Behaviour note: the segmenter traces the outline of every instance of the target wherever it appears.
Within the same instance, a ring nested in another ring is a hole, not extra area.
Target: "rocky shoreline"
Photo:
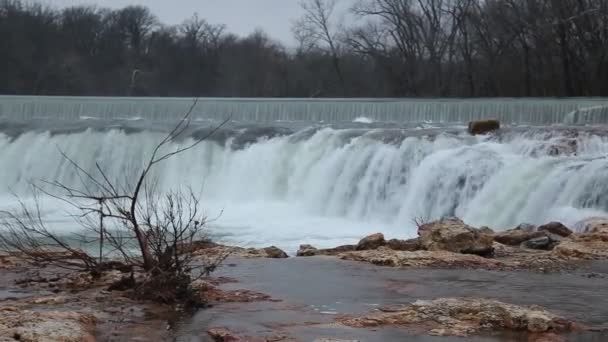
[[[409,270],[460,269],[476,272],[531,272],[535,274],[556,274],[583,269],[590,260],[608,260],[608,220],[598,218],[581,222],[576,233],[556,221],[539,227],[524,225],[502,232],[495,232],[486,227],[474,228],[453,217],[419,225],[419,237],[411,240],[387,240],[380,232],[364,238],[356,245],[349,245],[328,249],[317,249],[309,245],[301,245],[296,259],[316,260],[340,267],[338,262],[356,262],[351,267],[363,265],[391,267],[402,273]],[[0,288],[8,288],[8,295],[0,296],[0,341],[127,341],[137,337],[158,340],[168,339],[175,333],[168,322],[176,315],[176,310],[153,303],[142,303],[131,300],[115,285],[128,276],[120,271],[111,271],[98,278],[82,273],[57,274],[57,270],[37,270],[25,267],[14,257],[0,256]],[[553,341],[568,340],[562,335],[578,331],[603,333],[604,327],[568,319],[536,305],[522,305],[492,298],[457,297],[438,297],[404,303],[395,302],[355,314],[337,314],[330,319],[324,318],[307,325],[308,329],[339,326],[362,329],[376,329],[389,326],[422,336],[473,336],[488,332],[512,331],[525,333],[529,341]],[[281,298],[274,298],[273,294],[248,288],[249,284],[230,277],[231,271],[240,272],[233,266],[246,260],[277,260],[260,267],[274,267],[289,255],[278,248],[246,249],[203,241],[193,244],[194,255],[202,260],[229,252],[232,256],[222,270],[229,276],[208,277],[196,281],[193,285],[211,306],[236,305],[251,305],[261,303],[289,304]],[[200,326],[201,340],[228,341],[297,341],[302,339],[282,331],[264,336],[251,336],[232,331],[229,327]],[[154,312],[155,329],[140,329],[150,323],[150,312]],[[589,274],[589,277],[606,278],[606,274]],[[289,286],[305,286],[295,283]]]

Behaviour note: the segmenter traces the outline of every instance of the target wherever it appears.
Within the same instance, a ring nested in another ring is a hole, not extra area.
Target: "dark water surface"
[[[528,341],[527,336],[517,334],[485,336],[464,339],[421,336],[412,336],[405,331],[394,328],[367,330],[346,328],[331,324],[337,314],[365,314],[380,305],[408,304],[420,299],[432,299],[446,297],[469,297],[490,298],[514,304],[527,305],[539,305],[555,313],[577,322],[600,327],[608,322],[608,267],[601,264],[588,264],[583,271],[564,274],[539,274],[524,272],[497,272],[481,270],[448,270],[383,268],[325,258],[293,258],[286,260],[235,260],[233,267],[223,267],[216,275],[229,276],[238,279],[239,283],[224,285],[224,289],[245,289],[261,291],[283,301],[276,303],[265,303],[220,305],[200,312],[189,322],[185,323],[178,329],[179,341],[205,341],[205,331],[212,327],[226,327],[240,334],[251,336],[260,336],[276,334],[277,330],[303,341],[311,341],[320,337],[370,341]],[[571,341],[608,341],[608,334],[598,333],[583,333],[569,336]],[[307,322],[323,323],[316,326],[306,325]]]

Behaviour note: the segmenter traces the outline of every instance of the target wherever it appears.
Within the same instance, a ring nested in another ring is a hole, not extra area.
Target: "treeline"
[[[608,0],[359,0],[345,13],[337,12],[335,0],[306,0],[301,3],[303,14],[291,27],[298,47],[288,48],[259,30],[243,38],[232,34],[222,25],[212,24],[196,14],[177,26],[163,25],[147,7],[131,6],[116,10],[92,7],[51,8],[14,0],[0,0],[0,94],[151,96],[327,97],[419,97],[560,96],[608,96]]]

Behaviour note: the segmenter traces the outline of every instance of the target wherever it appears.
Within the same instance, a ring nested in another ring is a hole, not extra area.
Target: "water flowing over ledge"
[[[546,125],[563,123],[572,124],[601,124],[608,123],[608,98],[577,98],[555,99],[539,98],[521,99],[507,98],[485,99],[262,99],[240,98],[201,98],[194,111],[194,117],[201,119],[223,119],[230,116],[236,121],[259,122],[285,121],[332,122],[350,122],[362,117],[375,121],[392,122],[420,122],[463,123],[473,120],[487,118],[496,118],[507,124]],[[190,98],[127,98],[24,96],[0,96],[0,119],[19,120],[42,119],[40,118],[71,120],[100,119],[107,120],[118,119],[171,121],[181,116],[193,102]]]
[[[569,225],[587,217],[605,215],[608,211],[608,136],[596,128],[588,130],[534,128],[502,130],[497,136],[472,137],[459,130],[440,129],[436,130],[393,128],[343,128],[318,127],[300,131],[254,130],[257,135],[250,137],[247,129],[220,131],[224,138],[205,142],[198,147],[163,164],[156,175],[160,187],[169,189],[189,184],[203,194],[205,208],[212,217],[225,210],[217,223],[218,232],[232,242],[266,245],[274,244],[293,252],[301,242],[308,242],[322,247],[353,242],[374,231],[382,231],[391,236],[410,237],[416,234],[413,218],[434,219],[447,216],[457,216],[476,226],[487,225],[496,229],[509,228],[523,222],[539,224],[558,219]],[[58,146],[87,170],[95,173],[95,162],[104,165],[110,178],[122,179],[149,154],[163,133],[143,130],[133,133],[118,129],[98,130],[86,129],[68,134],[53,134],[47,131],[26,131],[16,136],[0,135],[0,161],[2,165],[0,188],[6,206],[9,190],[26,195],[29,181],[39,179],[56,180],[78,187],[82,181],[58,154]],[[59,228],[74,225],[65,216],[65,208],[51,202],[45,209]],[[248,137],[237,144],[243,135]]]

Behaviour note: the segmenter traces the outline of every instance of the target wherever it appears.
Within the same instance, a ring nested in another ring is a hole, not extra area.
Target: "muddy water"
[[[481,270],[447,270],[382,268],[364,264],[345,262],[329,258],[294,258],[286,260],[232,260],[215,275],[229,276],[238,279],[239,283],[224,285],[227,290],[246,289],[264,292],[281,301],[276,303],[224,304],[200,311],[191,320],[184,322],[176,328],[177,341],[208,341],[205,331],[212,327],[225,327],[246,336],[264,336],[282,334],[304,341],[312,341],[318,337],[350,339],[365,341],[462,341],[462,339],[419,336],[411,336],[405,331],[393,328],[366,330],[345,328],[332,324],[336,315],[366,313],[381,305],[408,304],[420,299],[430,299],[444,297],[484,297],[522,305],[539,305],[574,321],[600,327],[608,322],[608,267],[601,264],[587,264],[583,270],[565,274],[539,274],[524,272],[497,272]],[[469,341],[527,341],[527,335],[493,335],[466,339]],[[601,333],[585,333],[569,336],[572,341],[608,341],[608,335]]]

